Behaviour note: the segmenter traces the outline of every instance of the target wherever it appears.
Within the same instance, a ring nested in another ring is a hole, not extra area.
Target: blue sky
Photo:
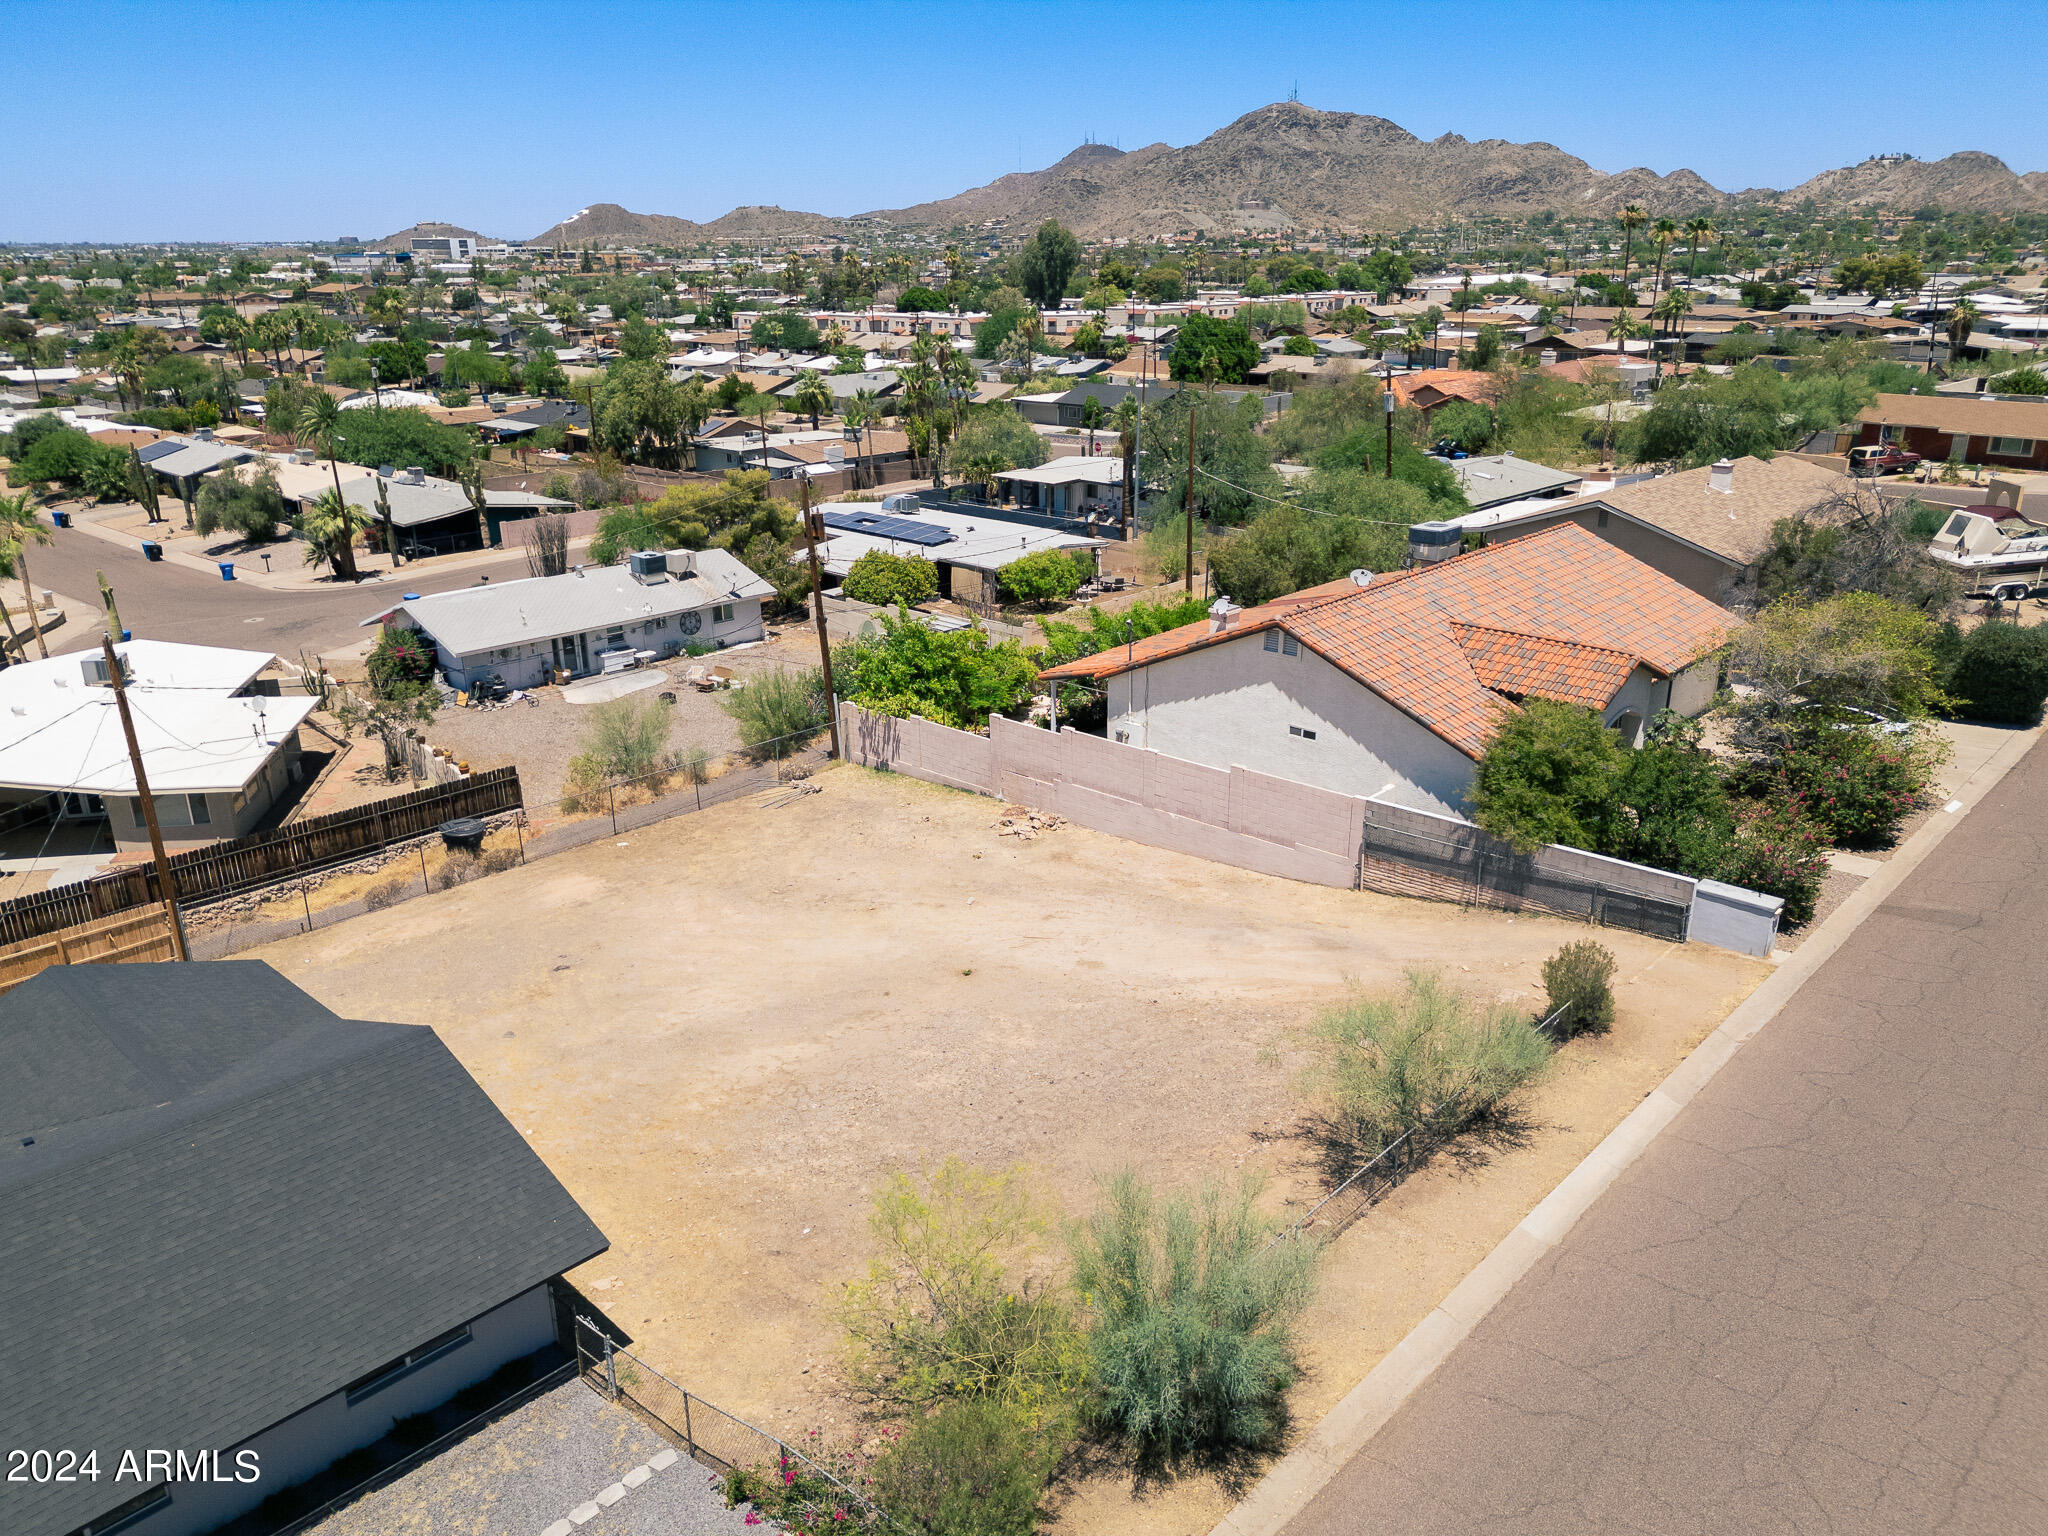
[[[1082,141],[1186,144],[1291,91],[1313,106],[1381,115],[1419,134],[1549,141],[1605,170],[1690,167],[1720,187],[1781,186],[1879,151],[1987,150],[2020,171],[2048,168],[2038,115],[2041,3],[1864,0],[1860,3],[1487,3],[1334,4],[1279,0],[1171,4],[892,0],[586,4],[581,0],[212,0],[9,0],[0,10],[13,64],[0,143],[0,241],[378,237],[426,217],[526,238],[591,201],[708,220],[743,202],[841,214],[922,201],[1055,160]]]

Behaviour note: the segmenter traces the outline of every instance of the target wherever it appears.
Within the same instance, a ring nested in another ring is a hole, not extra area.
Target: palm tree
[[[1697,264],[1702,247],[1714,238],[1715,232],[1712,220],[1702,215],[1693,218],[1686,223],[1685,229],[1690,245],[1689,281],[1696,280]]]
[[[873,463],[872,436],[884,414],[875,390],[864,388],[856,391],[853,403],[853,408],[858,408],[861,418],[859,431],[865,434],[866,446],[864,453],[870,484],[874,474]],[[848,408],[848,418],[851,423],[852,408]]]
[[[810,416],[813,431],[819,430],[821,416],[832,409],[833,398],[830,390],[815,371],[808,371],[791,392],[790,404],[798,413]]]
[[[1646,211],[1638,204],[1632,203],[1625,206],[1617,216],[1617,221],[1623,230],[1625,239],[1625,254],[1623,282],[1627,283],[1632,257],[1633,234],[1647,221]]]
[[[1122,536],[1127,539],[1131,536],[1135,508],[1136,476],[1137,472],[1136,441],[1139,418],[1139,406],[1135,397],[1126,395],[1115,410],[1113,421],[1119,435],[1119,448],[1123,469]]]
[[[1627,308],[1623,307],[1617,313],[1610,327],[1610,334],[1617,344],[1617,361],[1626,361],[1626,343],[1643,335],[1647,327],[1635,320]]]
[[[1950,347],[1950,362],[1952,366],[1957,353],[1968,344],[1980,312],[1970,300],[1964,298],[1951,309],[1946,319],[1945,327]]]
[[[860,447],[862,436],[868,424],[871,412],[875,409],[873,391],[862,389],[841,406],[840,414],[846,428],[853,434],[856,444],[856,484],[864,483],[862,455]]]
[[[1673,288],[1660,297],[1653,311],[1654,316],[1663,323],[1667,335],[1675,333],[1678,323],[1695,308],[1692,294],[1688,290]],[[1674,357],[1674,374],[1680,361],[1684,360],[1682,345]]]
[[[308,398],[296,423],[299,439],[328,456],[336,496],[341,497],[341,484],[338,477],[337,448],[342,439],[340,430],[344,422],[343,414],[336,399],[324,390],[318,390]]]
[[[305,541],[304,564],[330,563],[336,577],[353,582],[359,578],[353,552],[355,536],[370,523],[368,515],[345,500],[337,489],[324,492],[301,512],[298,526]]]
[[[1657,267],[1653,281],[1653,302],[1661,289],[1664,272],[1665,259],[1679,235],[1679,225],[1673,220],[1666,217],[1657,219],[1652,228],[1652,238],[1658,249]]]
[[[40,657],[47,660],[50,654],[40,624],[36,621],[25,549],[29,543],[46,544],[51,543],[51,532],[41,524],[31,491],[24,490],[12,495],[0,494],[0,575],[9,570],[20,577],[26,612],[34,630]],[[13,633],[9,618],[9,633]]]

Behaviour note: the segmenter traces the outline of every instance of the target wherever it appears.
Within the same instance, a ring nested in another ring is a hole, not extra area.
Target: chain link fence
[[[871,1499],[793,1445],[686,1390],[618,1344],[595,1322],[579,1314],[575,1319],[576,1365],[585,1382],[610,1400],[627,1404],[671,1438],[689,1457],[721,1474],[761,1472],[784,1484],[801,1475],[807,1486],[827,1490],[834,1501],[865,1513],[868,1524],[895,1526]]]
[[[238,894],[234,900],[186,906],[183,913],[192,960],[219,959],[291,936],[320,929],[530,862],[719,804],[778,790],[792,798],[811,792],[809,778],[831,760],[828,735],[823,727],[772,740],[693,767],[687,761],[650,774],[598,783],[542,805],[485,818],[486,836],[475,852],[450,847],[439,832],[392,845],[373,858]]]
[[[1631,930],[1674,942],[1686,940],[1691,906],[1573,874],[1546,864],[1540,854],[1523,854],[1486,847],[1475,839],[1454,841],[1403,828],[1367,823],[1360,848],[1360,887],[1396,895],[1423,896],[1512,911],[1538,911]]]

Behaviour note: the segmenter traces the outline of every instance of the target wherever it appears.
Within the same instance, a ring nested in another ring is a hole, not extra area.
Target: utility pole
[[[1385,423],[1385,478],[1391,480],[1393,476],[1393,461],[1394,457],[1393,442],[1395,399],[1391,386],[1391,367],[1385,375],[1383,394],[1383,415]]]
[[[108,635],[115,638],[124,638],[125,632],[120,621],[113,590],[101,571],[96,570],[95,574],[101,592],[106,618]]]
[[[176,890],[126,695],[124,675],[110,633],[102,638],[103,656],[123,728],[143,817],[150,837],[160,893],[170,926],[174,957],[179,962],[189,961],[189,956],[176,897]]]
[[[831,749],[833,758],[843,760],[839,731],[836,690],[833,679],[826,616],[823,606],[821,565],[818,552],[818,541],[824,532],[823,512],[813,512],[810,503],[809,475],[800,475],[801,519],[806,541],[813,586],[813,601],[823,674],[828,700]]]
[[[1184,507],[1186,515],[1186,563],[1184,573],[1184,589],[1188,595],[1192,595],[1193,534],[1194,528],[1193,501],[1193,486],[1195,470],[1195,418],[1193,402],[1190,402],[1188,418],[1188,452],[1184,496]]]

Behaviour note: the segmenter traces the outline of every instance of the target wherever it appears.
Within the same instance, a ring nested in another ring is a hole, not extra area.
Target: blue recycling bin
[[[159,562],[163,559],[163,549],[161,543],[154,541],[142,541],[142,551],[146,561]]]
[[[68,528],[72,526],[72,516],[70,512],[65,510],[52,510],[53,523],[58,528]]]
[[[230,561],[219,562],[219,568],[221,576],[224,581],[235,581],[235,564]]]
[[[120,638],[123,643],[129,642],[132,638],[132,631],[124,626]]]

